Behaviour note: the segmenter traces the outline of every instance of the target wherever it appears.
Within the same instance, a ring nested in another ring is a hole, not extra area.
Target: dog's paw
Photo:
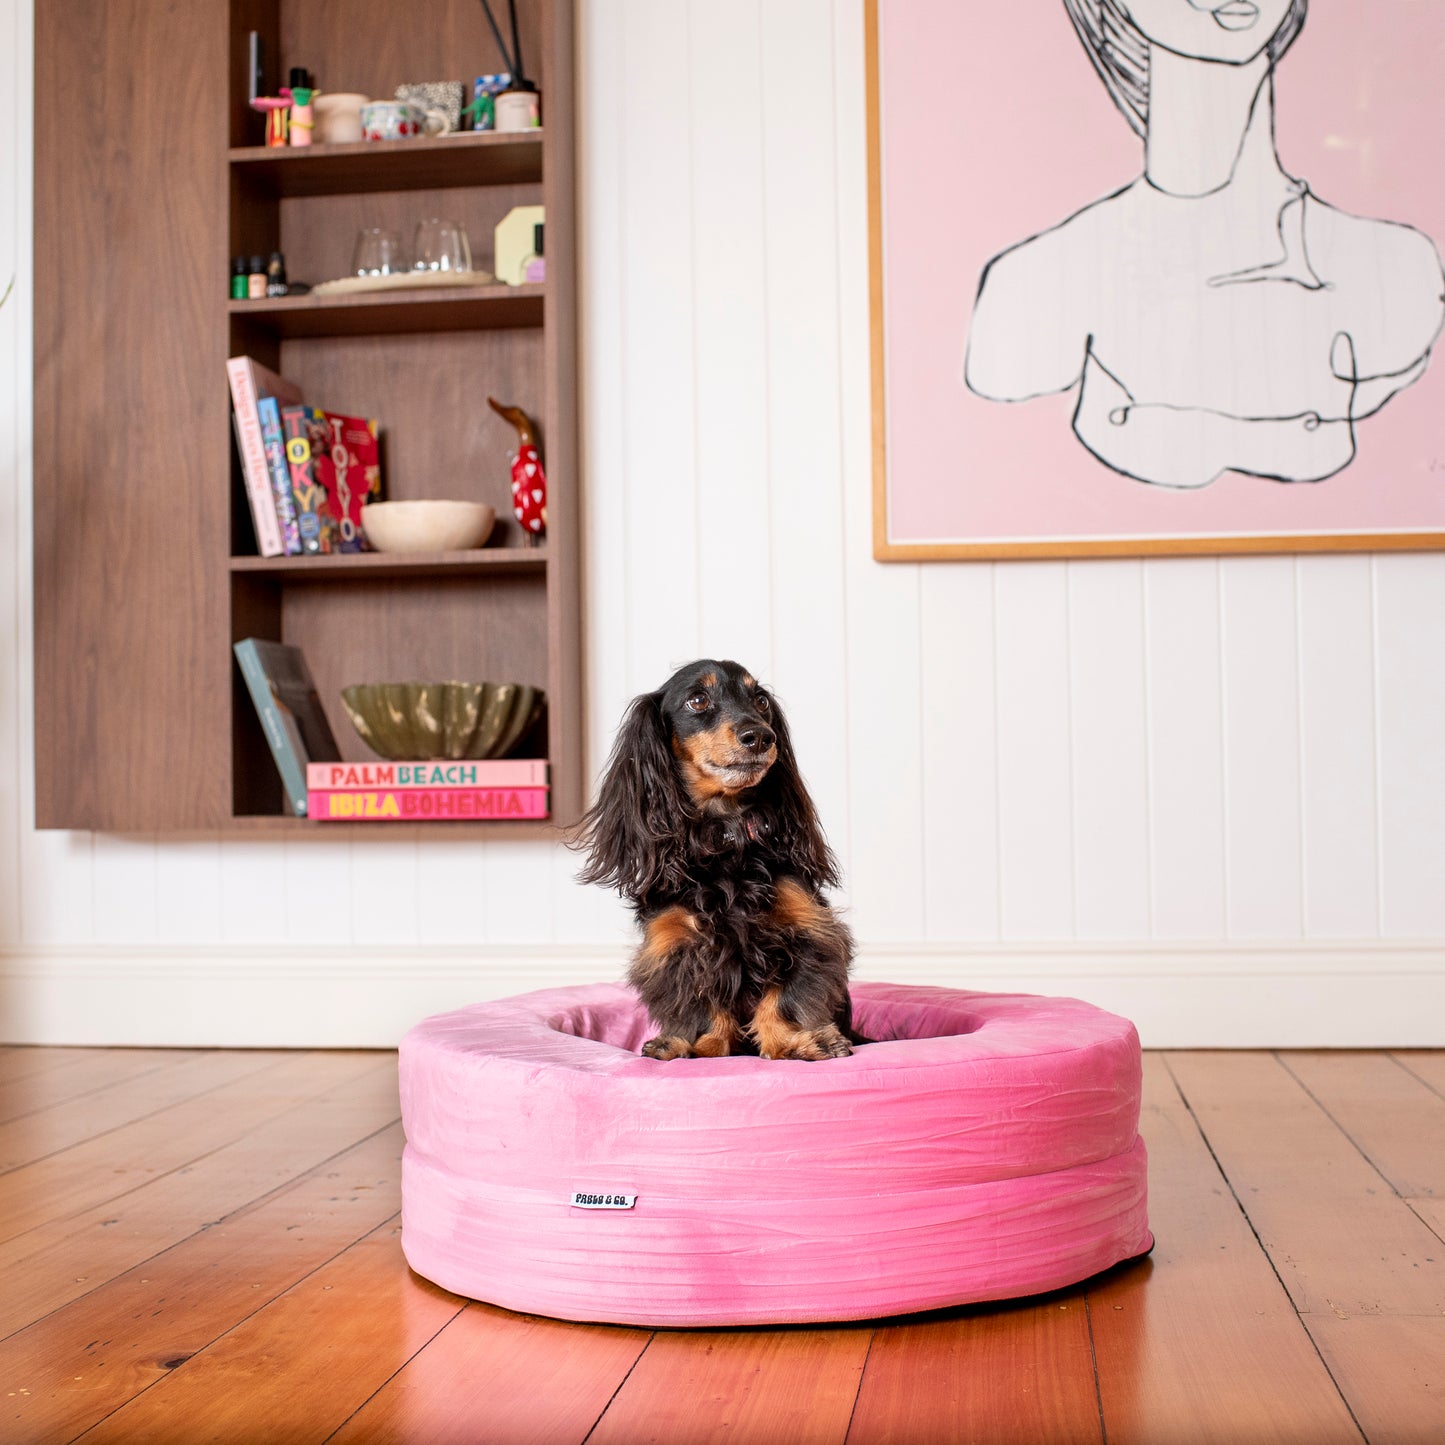
[[[664,1036],[660,1035],[644,1043],[641,1049],[641,1054],[647,1057],[665,1061],[681,1057],[689,1057],[692,1052],[691,1046],[679,1036]]]
[[[763,1058],[815,1061],[847,1057],[853,1053],[852,1045],[835,1025],[830,1024],[816,1030],[799,1031],[781,1039],[770,1040],[768,1049],[759,1048]]]
[[[813,1047],[818,1051],[808,1057],[817,1059],[843,1058],[851,1055],[853,1051],[852,1045],[835,1025],[830,1024],[814,1032],[812,1039]]]

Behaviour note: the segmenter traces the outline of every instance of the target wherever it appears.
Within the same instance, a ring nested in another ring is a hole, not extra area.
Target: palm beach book
[[[311,762],[337,762],[341,757],[302,649],[266,639],[248,638],[236,643],[233,650],[280,775],[289,807],[296,816],[308,816],[306,769]]]
[[[311,791],[366,791],[423,788],[512,788],[547,787],[548,765],[546,759],[519,759],[451,760],[444,759],[410,762],[315,762],[307,767],[307,785]]]
[[[545,787],[509,788],[412,788],[310,791],[308,816],[315,821],[381,822],[484,821],[542,819],[549,816],[548,791]]]
[[[255,532],[258,554],[264,557],[283,555],[285,547],[270,468],[267,462],[258,402],[261,396],[269,396],[286,403],[299,402],[301,395],[299,388],[252,358],[244,355],[227,359],[227,375],[233,409],[233,418],[246,496]]]

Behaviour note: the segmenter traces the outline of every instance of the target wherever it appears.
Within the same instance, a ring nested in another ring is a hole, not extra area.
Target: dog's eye
[[[754,700],[754,704],[758,712],[765,716],[769,714],[771,710],[771,704],[769,698],[764,694],[758,694]]]
[[[698,692],[691,695],[686,699],[685,704],[688,710],[695,713],[707,711],[711,705],[708,695],[704,692]]]

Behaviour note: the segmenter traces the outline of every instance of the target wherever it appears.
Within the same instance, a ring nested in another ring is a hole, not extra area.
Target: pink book
[[[243,478],[256,536],[258,553],[264,558],[283,555],[283,541],[265,451],[257,404],[257,389],[249,357],[238,357],[227,360],[227,372],[233,407],[237,441],[242,463]]]
[[[318,791],[350,791],[434,788],[516,788],[547,787],[548,765],[545,759],[484,760],[442,760],[411,762],[321,762],[309,764],[307,772],[307,788]]]
[[[549,817],[547,788],[433,788],[372,790],[308,791],[308,817],[316,821],[385,822],[487,821],[537,819]]]

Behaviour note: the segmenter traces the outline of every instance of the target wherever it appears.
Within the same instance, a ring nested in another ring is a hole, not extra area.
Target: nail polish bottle
[[[541,282],[545,281],[546,267],[544,249],[544,235],[545,223],[537,223],[534,227],[534,248],[532,254],[527,257],[523,264],[523,281],[528,282]]]

